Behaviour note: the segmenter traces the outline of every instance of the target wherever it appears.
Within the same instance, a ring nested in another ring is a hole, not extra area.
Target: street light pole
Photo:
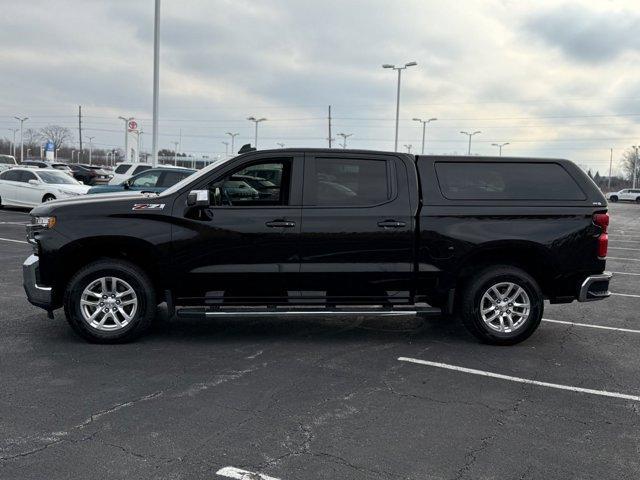
[[[23,124],[27,119],[28,121],[28,117],[22,117],[15,116],[14,118],[18,120],[20,123],[20,130],[21,150],[20,161],[23,162],[24,160],[24,151],[23,130]]]
[[[258,118],[258,119],[252,116],[246,119],[255,123],[255,133],[254,146],[257,150],[258,146],[258,125],[259,123],[267,120],[266,118]]]
[[[223,143],[225,146],[225,158],[229,158],[228,150],[229,148],[229,142],[225,141],[220,142]]]
[[[13,132],[13,142],[11,145],[10,149],[10,153],[14,158],[15,156],[15,146],[16,138],[15,140],[16,134],[16,132],[19,130],[16,128],[9,128],[8,130]]]
[[[96,137],[90,136],[92,137],[88,137],[89,141],[89,165],[92,165],[92,140]]]
[[[152,130],[152,147],[153,151],[152,156],[152,163],[153,167],[156,167],[158,162],[158,127],[159,105],[159,68],[160,28],[160,17],[161,11],[160,4],[160,0],[155,0],[154,31],[154,57],[153,80],[153,107]]]
[[[632,188],[635,189],[636,187],[637,168],[638,154],[638,146],[634,146],[631,148],[633,148],[635,152],[634,159],[633,181]]]
[[[231,139],[231,155],[234,155],[235,151],[235,146],[234,148],[235,141],[235,137],[239,135],[239,133],[236,133],[226,132],[226,135],[229,135]]]
[[[343,142],[342,145],[343,149],[346,149],[347,145],[347,138],[350,138],[348,137],[353,136],[353,134],[337,133],[337,136],[339,136],[343,138]]]
[[[437,118],[432,118],[425,120],[423,120],[419,118],[413,118],[413,121],[421,122],[422,126],[422,145],[421,152],[424,156],[425,150],[425,145],[426,125],[429,123],[433,121],[437,121]]]
[[[412,144],[404,144],[405,148],[407,148],[407,152],[410,154],[411,154]]]
[[[499,155],[501,158],[502,154],[502,148],[510,144],[509,142],[507,142],[500,144],[496,143],[492,143],[492,146],[498,147],[499,149]]]
[[[460,133],[468,136],[468,155],[471,155],[471,140],[472,136],[476,135],[481,133],[481,131],[475,131],[471,133],[469,133],[465,131],[461,131]]]
[[[397,81],[396,111],[395,128],[395,134],[394,151],[398,151],[398,142],[399,120],[400,97],[401,79],[401,74],[402,70],[406,69],[411,66],[416,66],[418,62],[409,62],[404,65],[405,66],[397,67],[395,65],[387,64],[382,65],[382,68],[388,69],[392,69],[397,70],[398,74]]]
[[[174,141],[173,143],[175,147],[174,150],[174,166],[177,166],[177,154],[178,146],[180,142],[178,141]]]

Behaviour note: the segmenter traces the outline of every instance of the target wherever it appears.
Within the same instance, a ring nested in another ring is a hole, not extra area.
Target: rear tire
[[[0,209],[4,208],[4,205],[2,203],[2,199],[0,196]]]
[[[611,202],[615,203],[618,202],[618,198],[617,196],[613,196],[611,197],[610,198]]]
[[[544,305],[543,295],[535,279],[523,270],[512,266],[505,265],[490,267],[481,271],[469,281],[463,290],[460,305],[461,320],[470,333],[485,343],[497,345],[513,345],[523,341],[533,334],[540,324],[543,315]]]
[[[148,330],[156,314],[156,297],[152,282],[145,272],[135,265],[121,260],[111,259],[103,259],[91,263],[80,270],[71,278],[64,295],[64,308],[67,320],[74,331],[83,338],[93,343],[125,343],[136,339]]]
[[[636,203],[640,203],[640,197],[637,197],[635,200]]]

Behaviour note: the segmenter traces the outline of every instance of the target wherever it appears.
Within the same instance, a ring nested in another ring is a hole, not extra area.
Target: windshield
[[[81,184],[69,175],[61,172],[38,172],[39,176],[44,183],[51,184],[59,184],[76,185]]]
[[[161,194],[163,196],[172,194],[178,191],[185,186],[197,180],[208,173],[213,169],[214,169],[232,159],[218,159],[210,164],[210,165],[191,175],[182,180],[166,190]]]

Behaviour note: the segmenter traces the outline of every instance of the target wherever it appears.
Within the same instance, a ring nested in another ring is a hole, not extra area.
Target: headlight
[[[59,190],[60,192],[61,193],[68,196],[77,196],[81,195],[80,193],[76,192],[63,190]]]
[[[32,217],[32,225],[37,226],[44,228],[52,228],[55,226],[56,222],[56,218],[55,216],[51,216],[47,217],[44,216],[40,217]]]

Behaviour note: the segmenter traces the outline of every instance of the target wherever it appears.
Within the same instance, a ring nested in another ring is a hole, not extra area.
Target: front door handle
[[[295,227],[295,222],[290,221],[278,220],[273,220],[275,221],[270,221],[265,223],[266,226],[270,228],[291,228]]]
[[[379,227],[387,229],[388,228],[401,228],[406,226],[406,223],[401,221],[393,220],[389,219],[391,220],[386,220],[378,222],[377,224]]]

